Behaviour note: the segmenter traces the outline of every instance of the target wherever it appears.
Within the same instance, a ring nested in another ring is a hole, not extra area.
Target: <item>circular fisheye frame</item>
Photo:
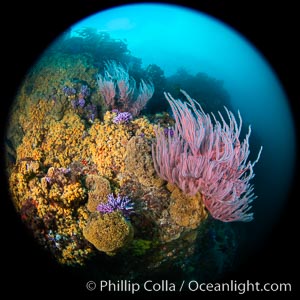
[[[234,269],[237,258],[241,260],[261,245],[280,215],[288,193],[295,156],[295,138],[294,127],[286,96],[281,85],[271,67],[254,46],[229,26],[203,13],[175,5],[151,4],[135,4],[121,6],[103,11],[78,22],[55,40],[31,68],[19,89],[11,110],[6,136],[6,160],[10,194],[17,213],[40,245],[62,265],[85,267],[88,261],[95,260],[93,266],[99,274],[110,274],[111,280],[148,278],[146,289],[160,289],[163,284],[176,289],[182,276],[195,279],[191,289],[199,289],[198,282],[217,279]],[[164,281],[161,286],[152,284],[151,277],[155,273],[172,277],[172,286]],[[85,287],[91,292],[103,284],[89,280]]]

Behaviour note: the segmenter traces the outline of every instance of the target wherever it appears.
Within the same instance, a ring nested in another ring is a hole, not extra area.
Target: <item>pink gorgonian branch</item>
[[[106,61],[105,64],[104,75],[100,74],[97,75],[97,81],[100,93],[103,97],[105,102],[109,108],[109,109],[116,108],[123,111],[129,111],[133,117],[137,116],[145,106],[148,101],[152,96],[154,92],[154,87],[152,83],[145,83],[141,78],[141,81],[138,92],[136,88],[136,83],[133,77],[130,76],[128,72],[121,64],[114,61]],[[135,99],[133,98],[138,97]]]
[[[102,95],[106,104],[110,109],[114,108],[115,104],[115,95],[116,97],[115,85],[114,81],[111,75],[106,71],[105,72],[103,77],[101,74],[97,74],[97,82],[100,94]]]
[[[154,86],[151,82],[147,83],[144,82],[146,81],[141,80],[139,87],[138,95],[136,100],[132,102],[130,109],[130,113],[131,112],[133,116],[135,116],[139,115],[142,110],[143,109],[144,109],[146,105],[149,100],[153,96],[154,92]]]
[[[250,153],[249,146],[249,139],[251,132],[251,126],[243,141],[239,140],[242,124],[242,119],[239,112],[239,126],[232,112],[225,108],[229,122],[227,123],[219,111],[220,123],[214,115],[206,114],[200,105],[185,92],[181,90],[189,102],[176,101],[170,94],[165,93],[166,98],[170,104],[176,122],[171,134],[165,134],[162,128],[156,128],[156,141],[152,146],[153,159],[155,168],[159,176],[169,182],[176,185],[184,192],[190,195],[200,192],[206,207],[213,217],[225,222],[236,221],[249,221],[253,220],[253,214],[249,212],[251,208],[251,203],[256,197],[253,192],[253,187],[249,182],[254,176],[253,168],[259,159],[262,149],[259,151],[257,159],[252,163],[247,159]]]

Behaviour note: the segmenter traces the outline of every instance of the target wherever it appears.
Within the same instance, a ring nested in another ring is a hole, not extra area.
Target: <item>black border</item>
[[[2,78],[0,120],[1,124],[1,134],[4,134],[9,107],[15,95],[16,91],[28,69],[38,58],[41,53],[58,35],[72,24],[83,18],[104,8],[126,3],[133,3],[129,1],[112,1],[86,0],[61,1],[53,0],[48,2],[42,1],[36,3],[30,0],[19,3],[12,1],[2,10],[2,30],[1,34],[2,42]],[[290,105],[296,126],[296,133],[299,138],[299,132],[298,81],[299,49],[296,44],[298,37],[299,19],[296,6],[292,1],[264,3],[260,0],[242,1],[203,0],[196,4],[189,4],[185,1],[169,2],[175,4],[188,5],[215,17],[223,21],[240,32],[257,47],[273,67],[284,87],[290,101]],[[25,230],[14,210],[8,196],[3,157],[1,157],[1,188],[0,233],[2,266],[1,271],[5,279],[1,281],[1,293],[8,293],[12,295],[33,296],[92,296],[85,291],[84,282],[78,282],[78,278],[69,270],[58,267],[53,268],[53,263],[46,254],[42,253]],[[249,279],[265,281],[286,281],[293,282],[293,288],[295,293],[296,287],[297,260],[298,261],[296,242],[299,235],[296,231],[297,225],[297,195],[296,184],[300,179],[296,171],[292,189],[287,204],[280,220],[274,227],[273,233],[267,241],[265,248],[254,256],[235,274],[233,279]],[[298,170],[299,158],[297,160],[296,170]],[[101,297],[97,292],[94,296]]]

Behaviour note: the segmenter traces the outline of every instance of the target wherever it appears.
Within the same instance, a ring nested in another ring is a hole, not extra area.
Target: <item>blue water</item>
[[[255,221],[249,227],[255,235],[257,241],[263,238],[280,216],[284,206],[289,188],[293,175],[293,165],[295,161],[295,132],[287,97],[276,75],[266,60],[254,46],[236,31],[222,22],[200,12],[177,6],[150,4],[138,4],[118,7],[101,12],[83,20],[72,27],[74,31],[83,27],[92,27],[109,33],[111,37],[125,40],[132,55],[142,58],[143,66],[154,63],[160,66],[164,71],[166,76],[174,74],[178,68],[183,67],[190,73],[204,72],[211,76],[224,81],[224,87],[229,93],[234,111],[240,110],[244,123],[250,124],[257,139],[264,147],[261,159],[255,168],[256,176],[254,181],[258,197],[254,205]],[[256,154],[260,145],[255,144],[252,148]]]
[[[287,97],[276,75],[266,60],[255,47],[236,31],[220,21],[200,12],[177,6],[150,4],[121,6],[101,12],[83,20],[72,27],[74,31],[82,27],[92,27],[109,33],[111,37],[125,40],[132,55],[142,58],[143,66],[154,63],[160,66],[164,71],[166,76],[174,74],[178,68],[183,67],[190,73],[204,72],[211,76],[224,81],[224,87],[229,93],[234,111],[240,110],[244,123],[251,124],[253,132],[264,147],[261,159],[255,169],[257,175],[254,181],[258,198],[254,204],[255,220],[249,227],[255,234],[256,241],[263,239],[265,234],[271,229],[273,224],[277,221],[284,206],[293,174],[293,166],[295,159],[295,132]],[[253,152],[258,150],[259,145],[253,145]]]

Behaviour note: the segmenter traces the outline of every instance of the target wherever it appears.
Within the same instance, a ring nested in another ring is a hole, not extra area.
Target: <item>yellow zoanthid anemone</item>
[[[125,246],[132,240],[133,236],[133,228],[130,222],[125,219],[120,212],[114,210],[114,212],[103,214],[99,212],[95,212],[91,214],[86,226],[83,230],[83,234],[86,239],[90,242],[100,251],[112,255],[117,251]]]

